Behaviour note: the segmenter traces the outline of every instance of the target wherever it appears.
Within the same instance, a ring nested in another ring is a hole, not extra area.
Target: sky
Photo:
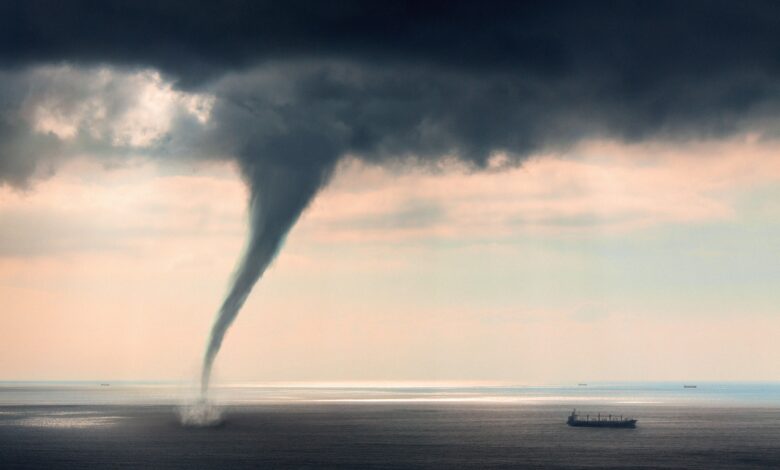
[[[526,384],[638,380],[780,380],[777,252],[780,228],[780,158],[776,5],[765,3],[588,2],[528,3],[410,2],[325,4],[242,2],[192,7],[183,2],[34,2],[4,2],[0,16],[0,316],[0,380],[196,380],[205,361],[216,360],[214,379],[220,382],[455,381]]]

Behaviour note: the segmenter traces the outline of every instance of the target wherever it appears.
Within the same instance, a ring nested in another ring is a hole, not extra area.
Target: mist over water
[[[199,400],[191,404],[179,407],[178,412],[182,426],[190,427],[214,427],[222,424],[223,418],[222,409],[215,404],[205,400]]]

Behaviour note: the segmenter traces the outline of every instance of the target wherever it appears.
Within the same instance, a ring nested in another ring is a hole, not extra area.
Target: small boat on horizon
[[[689,389],[693,389],[697,388],[697,385],[683,385],[683,388]]]
[[[588,414],[584,420],[577,414],[575,409],[568,418],[567,423],[569,426],[578,427],[597,427],[620,428],[636,428],[637,419],[629,418],[623,418],[623,416],[609,415],[602,417],[600,413],[592,420]]]

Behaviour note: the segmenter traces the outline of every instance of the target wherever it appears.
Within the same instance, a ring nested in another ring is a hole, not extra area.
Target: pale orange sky
[[[383,169],[348,159],[291,233],[286,245],[229,332],[217,362],[216,377],[220,381],[355,380],[492,380],[532,383],[590,380],[778,380],[780,376],[777,252],[780,229],[780,161],[777,143],[742,135],[728,141],[630,145],[601,141],[587,142],[565,154],[536,156],[519,168],[503,168],[499,157],[487,171],[473,172],[447,162],[436,170],[400,166]],[[245,188],[230,165],[165,165],[140,157],[128,164],[107,168],[82,157],[24,192],[0,187],[0,380],[101,379],[195,379],[212,319],[242,246],[244,231]],[[65,133],[53,117],[46,124]]]

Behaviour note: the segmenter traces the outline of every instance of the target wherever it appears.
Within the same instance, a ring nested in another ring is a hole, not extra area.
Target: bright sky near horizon
[[[338,380],[493,380],[526,383],[609,380],[772,380],[780,377],[780,357],[776,252],[780,238],[780,162],[777,143],[743,135],[727,140],[685,144],[585,142],[565,154],[536,156],[518,168],[472,172],[453,162],[435,168],[379,167],[348,159],[340,165],[333,182],[318,196],[290,235],[278,259],[257,287],[227,338],[215,372],[219,381]],[[0,380],[91,379],[188,379],[195,377],[207,333],[244,239],[246,189],[231,164],[172,165],[140,157],[125,165],[110,167],[79,158],[27,191],[0,189],[0,299],[5,326],[0,331]]]

